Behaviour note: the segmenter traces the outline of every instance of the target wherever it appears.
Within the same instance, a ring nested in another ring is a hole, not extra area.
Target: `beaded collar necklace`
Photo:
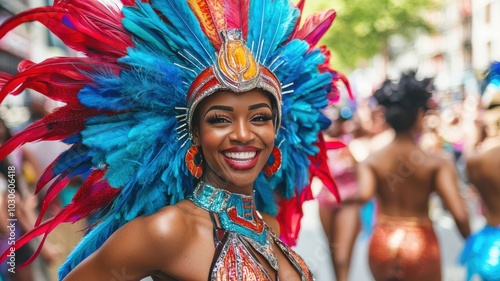
[[[221,225],[224,230],[237,233],[250,243],[252,247],[266,258],[274,269],[278,270],[277,258],[272,247],[273,235],[269,228],[264,222],[261,216],[257,211],[254,202],[253,196],[234,193],[214,187],[207,183],[200,181],[196,187],[192,195],[188,199],[198,206],[210,212],[217,214]]]

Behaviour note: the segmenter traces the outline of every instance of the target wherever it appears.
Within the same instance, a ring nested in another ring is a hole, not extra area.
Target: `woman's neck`
[[[253,181],[251,184],[239,185],[235,185],[232,180],[225,179],[221,177],[214,173],[205,173],[200,181],[210,185],[210,186],[233,193],[242,195],[251,196],[253,195]]]
[[[416,133],[412,130],[408,130],[406,131],[398,132],[396,133],[394,141],[397,142],[410,142],[416,145],[419,137],[417,133]]]

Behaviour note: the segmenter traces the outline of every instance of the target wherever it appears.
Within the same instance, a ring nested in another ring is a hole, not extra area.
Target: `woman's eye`
[[[207,118],[206,122],[210,124],[224,123],[228,123],[230,122],[229,119],[226,118],[221,116],[212,116]]]
[[[272,120],[272,116],[270,115],[264,114],[260,114],[262,115],[258,115],[254,117],[253,117],[251,121],[256,122],[266,122],[270,120]]]

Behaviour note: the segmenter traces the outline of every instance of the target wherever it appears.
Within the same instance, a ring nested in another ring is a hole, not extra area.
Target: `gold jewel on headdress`
[[[218,79],[228,86],[230,90],[237,92],[244,92],[256,88],[259,79],[260,72],[257,63],[249,50],[245,45],[241,37],[241,32],[237,30],[228,30],[222,32],[223,44],[218,56],[216,67],[214,67],[214,72]]]
[[[242,38],[240,30],[223,30],[221,34],[223,42],[218,54],[217,61],[210,67],[201,72],[191,85],[187,97],[187,123],[189,127],[189,132],[191,133],[191,124],[194,112],[200,101],[216,92],[220,90],[229,90],[238,93],[246,92],[256,88],[260,88],[272,95],[276,102],[278,113],[276,123],[276,132],[278,129],[281,118],[281,84],[275,75],[268,69],[256,61],[252,53],[248,48]]]

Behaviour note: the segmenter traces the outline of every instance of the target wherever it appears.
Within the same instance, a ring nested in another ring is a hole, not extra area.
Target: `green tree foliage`
[[[430,11],[437,7],[437,0],[332,0],[307,0],[305,10],[305,14],[317,11],[332,8],[338,13],[333,25],[325,36],[321,43],[328,45],[334,53],[332,59],[337,68],[345,71],[354,68],[360,60],[367,59],[380,52],[384,52],[388,38],[392,35],[399,34],[409,38],[420,28],[431,32],[432,28],[428,21]]]

